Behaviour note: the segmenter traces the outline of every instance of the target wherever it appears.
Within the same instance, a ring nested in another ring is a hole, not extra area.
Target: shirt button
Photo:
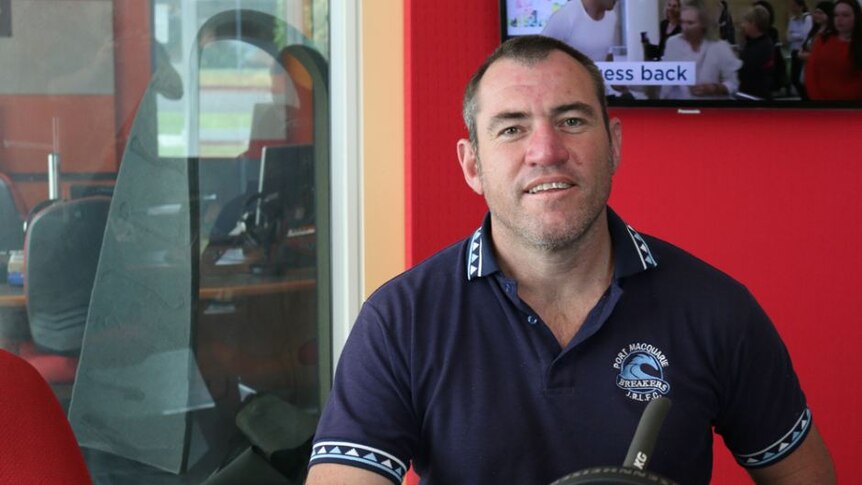
[[[529,315],[527,319],[527,320],[530,325],[534,325],[538,323],[538,321],[537,317],[533,315]]]

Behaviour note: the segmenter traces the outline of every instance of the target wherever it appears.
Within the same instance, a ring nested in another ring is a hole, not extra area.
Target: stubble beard
[[[585,202],[586,204],[576,208],[568,219],[566,226],[561,229],[546,229],[538,218],[531,218],[526,214],[510,214],[504,211],[494,211],[496,204],[488,198],[487,186],[479,164],[479,174],[482,185],[486,187],[485,194],[486,202],[495,220],[499,221],[512,234],[527,245],[544,252],[556,252],[573,248],[579,245],[586,235],[592,232],[595,225],[606,207],[610,193],[612,182],[609,174],[606,184],[595,187],[596,193]],[[612,168],[613,162],[609,156],[608,166]]]

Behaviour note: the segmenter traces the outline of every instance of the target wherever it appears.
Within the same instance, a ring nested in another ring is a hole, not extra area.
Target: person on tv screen
[[[862,100],[862,13],[856,0],[838,0],[834,3],[831,28],[827,28],[815,41],[805,67],[805,84],[810,99],[839,101]]]
[[[761,6],[757,5],[748,9],[744,14],[741,25],[745,40],[740,55],[743,64],[739,71],[739,92],[762,99],[768,100],[772,98],[773,71],[775,68],[773,44],[772,40],[767,33],[769,26],[769,15],[766,9]]]
[[[546,36],[558,39],[583,52],[596,62],[610,60],[610,48],[619,44],[619,29],[616,12],[614,10],[617,0],[571,0],[564,6],[560,8],[550,17],[541,33]]]
[[[578,469],[621,463],[647,402],[666,396],[673,400],[648,470],[687,485],[710,482],[714,429],[758,483],[836,483],[831,459],[817,429],[787,351],[769,318],[742,284],[669,243],[636,231],[607,205],[621,153],[621,122],[608,116],[601,72],[587,56],[554,39],[536,35],[514,38],[502,44],[473,74],[465,91],[462,112],[469,136],[455,146],[466,184],[485,199],[489,210],[479,228],[464,240],[445,249],[382,286],[364,304],[340,356],[332,391],[321,417],[312,446],[308,484],[400,484],[410,463],[426,484],[546,484]]]
[[[790,58],[791,62],[790,71],[790,81],[798,96],[803,99],[807,97],[805,94],[804,86],[801,79],[803,62],[800,55],[804,43],[809,33],[812,29],[813,23],[812,17],[809,13],[805,0],[788,0],[790,15],[787,28],[787,41],[790,52]]]
[[[757,0],[753,2],[752,6],[762,6],[768,13],[768,27],[766,31],[767,35],[771,38],[773,45],[773,59],[774,65],[771,89],[774,91],[785,90],[789,87],[789,79],[787,73],[787,68],[783,53],[780,44],[779,32],[775,25],[775,10],[772,4],[767,0]]]
[[[803,63],[808,59],[815,40],[832,26],[832,22],[833,4],[831,0],[824,0],[817,3],[813,11],[811,16],[813,23],[812,27],[802,45],[799,56]],[[804,85],[804,66],[801,78]]]
[[[681,33],[680,20],[680,0],[667,0],[665,7],[665,17],[660,23],[659,33],[658,58],[663,56],[667,39],[672,36]]]
[[[737,91],[739,84],[737,73],[742,64],[727,42],[720,39],[718,34],[717,7],[708,0],[683,0],[680,17],[683,32],[668,39],[663,61],[689,61],[695,63],[695,84],[690,86],[680,85],[662,86],[660,94],[661,99],[728,99]]]
[[[720,0],[719,27],[718,29],[720,38],[732,45],[736,44],[735,35],[735,27],[728,3],[724,0]]]

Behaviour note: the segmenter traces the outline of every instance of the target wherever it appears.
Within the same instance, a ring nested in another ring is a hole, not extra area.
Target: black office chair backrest
[[[17,199],[11,180],[5,174],[0,174],[0,251],[18,250],[22,248],[24,236],[22,226],[21,208]]]
[[[39,202],[30,208],[25,219],[23,223],[23,230],[26,235],[27,230],[32,222],[33,218],[38,214],[43,211],[48,207],[53,204],[60,201],[62,199],[46,199]]]
[[[74,354],[80,350],[92,290],[104,234],[110,201],[108,197],[93,197],[67,201],[60,201],[50,205],[33,217],[27,232],[25,251],[26,258],[25,285],[29,323],[34,343],[45,350],[61,353]]]

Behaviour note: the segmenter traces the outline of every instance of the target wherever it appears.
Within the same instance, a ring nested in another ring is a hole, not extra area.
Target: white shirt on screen
[[[722,96],[710,96],[711,99],[727,99],[737,92],[739,85],[737,70],[743,65],[728,42],[721,40],[715,41],[703,40],[698,51],[694,51],[689,43],[683,38],[682,34],[677,34],[667,40],[663,61],[683,62],[687,61],[695,63],[695,84],[714,83],[721,83],[726,87],[729,94]],[[693,99],[698,97],[690,93],[690,86],[672,85],[674,86],[662,86],[661,93],[661,99]]]
[[[617,23],[617,17],[614,11],[606,11],[602,19],[597,21],[591,18],[586,11],[581,0],[571,0],[551,16],[542,32],[542,35],[555,38],[568,44],[591,58],[595,62],[605,61],[608,54],[616,39]]]

